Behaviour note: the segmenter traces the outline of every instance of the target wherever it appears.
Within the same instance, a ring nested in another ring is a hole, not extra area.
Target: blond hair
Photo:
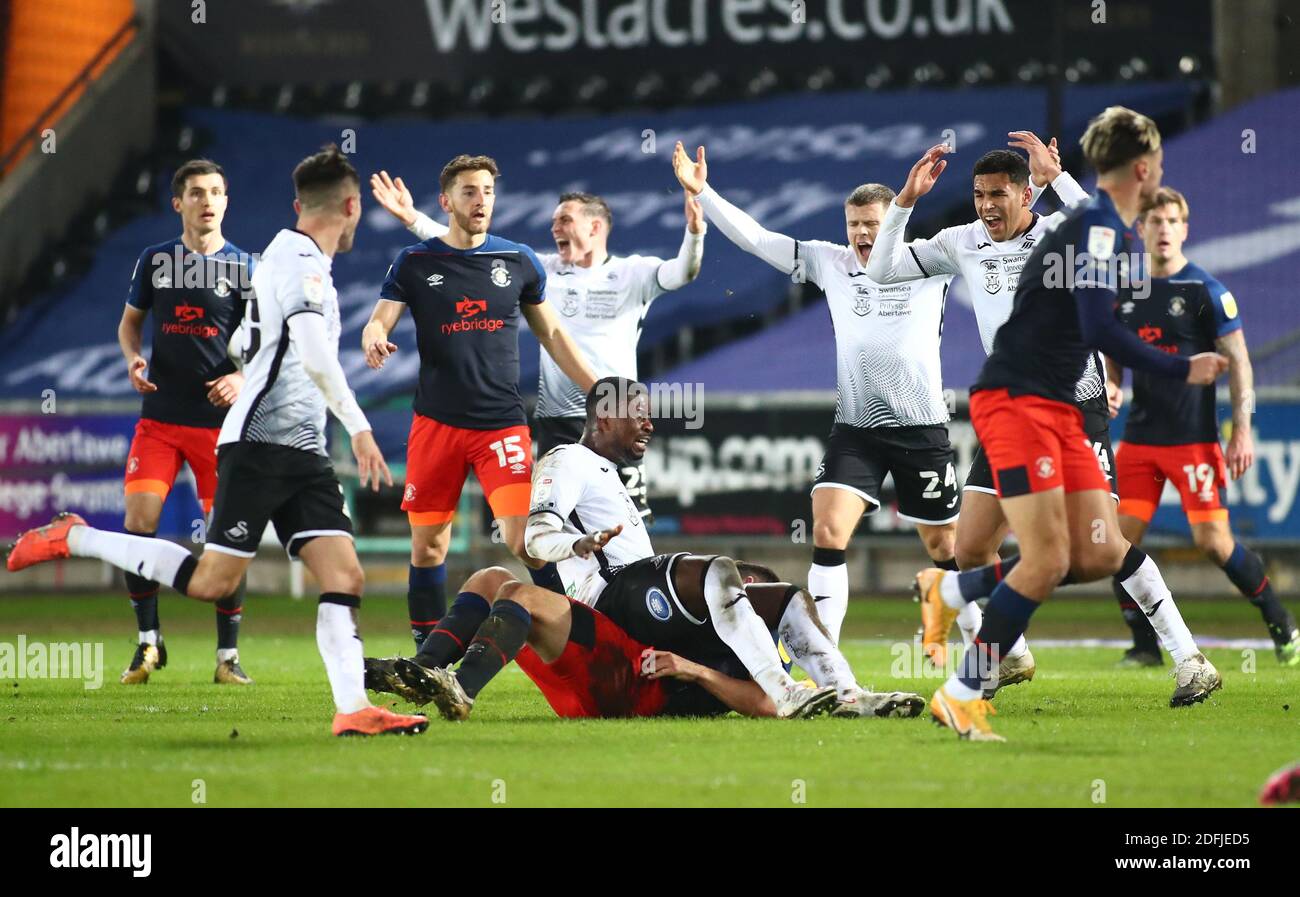
[[[1158,151],[1161,145],[1161,136],[1154,122],[1147,116],[1122,106],[1111,106],[1092,119],[1080,142],[1087,160],[1100,176],[1140,157]]]
[[[868,183],[856,187],[844,202],[846,206],[863,206],[875,203],[880,203],[887,207],[895,197],[895,192],[886,185],[875,183]]]

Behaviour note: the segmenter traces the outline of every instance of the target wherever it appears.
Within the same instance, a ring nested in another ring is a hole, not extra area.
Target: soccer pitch
[[[170,662],[143,687],[120,686],[116,678],[133,652],[134,622],[125,596],[0,597],[0,643],[103,642],[104,685],[88,691],[79,679],[0,679],[0,806],[715,806],[1251,806],[1268,773],[1300,758],[1300,670],[1279,668],[1269,649],[1248,654],[1233,646],[1206,650],[1225,678],[1224,689],[1201,706],[1170,710],[1171,670],[1117,670],[1118,647],[1054,646],[1053,640],[1123,636],[1123,625],[1112,602],[1057,596],[1037,618],[1029,634],[1039,668],[1034,682],[1001,693],[993,722],[1008,744],[964,744],[923,718],[911,720],[557,720],[532,684],[512,665],[484,691],[470,721],[454,725],[435,717],[423,736],[335,740],[328,732],[333,707],[314,636],[314,602],[255,596],[247,601],[240,651],[244,667],[257,683],[247,688],[212,685],[214,629],[210,607],[168,596],[160,606]],[[916,627],[916,606],[904,599],[851,601],[845,649],[864,686],[932,693],[940,677],[906,678],[915,655],[902,649]],[[1185,603],[1188,624],[1202,640],[1261,637],[1258,615],[1239,598]],[[362,626],[368,654],[410,653],[403,598],[374,597],[363,602]]]

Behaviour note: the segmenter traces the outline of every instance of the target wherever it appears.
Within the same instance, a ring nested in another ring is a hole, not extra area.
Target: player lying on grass
[[[345,155],[332,145],[305,159],[294,170],[296,228],[281,230],[266,249],[253,276],[254,297],[248,303],[242,329],[245,386],[225,418],[219,439],[218,476],[211,527],[200,558],[172,542],[92,529],[76,514],[59,514],[50,525],[21,534],[6,562],[10,571],[65,557],[94,557],[203,601],[215,601],[233,593],[251,562],[269,520],[290,557],[301,558],[321,588],[315,632],[336,707],[332,730],[335,735],[418,733],[428,727],[425,716],[399,715],[370,704],[364,688],[363,654],[356,621],[364,582],[341,489],[326,451],[326,408],[349,432],[362,486],[393,482],[369,425],[350,388],[338,357],[340,321],[337,293],[330,272],[334,255],[351,250],[361,211],[359,178]]]
[[[1277,597],[1259,555],[1233,537],[1223,491],[1227,474],[1237,480],[1255,460],[1250,423],[1253,411],[1253,373],[1236,300],[1219,281],[1183,255],[1182,248],[1187,237],[1189,208],[1181,192],[1163,186],[1144,206],[1136,226],[1151,265],[1143,278],[1150,291],[1145,299],[1120,303],[1119,319],[1145,342],[1164,351],[1191,354],[1216,349],[1229,359],[1228,377],[1232,410],[1232,428],[1226,459],[1220,446],[1215,389],[1134,371],[1133,402],[1116,456],[1118,476],[1123,492],[1119,508],[1120,529],[1133,544],[1140,543],[1154,514],[1167,479],[1179,492],[1195,544],[1260,612],[1280,663],[1300,667],[1300,637],[1295,618]],[[1161,665],[1162,660],[1156,636],[1144,614],[1121,589],[1115,590],[1135,642],[1124,657],[1136,665]],[[1123,381],[1123,368],[1111,360],[1107,371],[1117,388]]]
[[[445,609],[445,558],[450,543],[451,525],[468,471],[473,468],[508,548],[528,567],[534,582],[561,589],[554,567],[529,556],[524,544],[533,458],[530,435],[519,390],[519,322],[522,317],[552,361],[585,391],[596,379],[581,350],[568,335],[555,303],[546,301],[547,272],[530,247],[490,234],[498,167],[491,157],[458,155],[441,170],[439,202],[450,224],[439,236],[402,249],[390,267],[361,340],[368,365],[378,370],[397,347],[388,338],[408,306],[416,329],[419,372],[409,439],[402,509],[407,512],[412,542],[407,594],[412,633],[418,645]]]
[[[960,506],[953,451],[945,424],[950,418],[941,383],[939,341],[949,276],[939,275],[896,285],[877,284],[865,273],[876,235],[894,191],[881,184],[864,184],[851,191],[844,204],[847,245],[817,240],[800,240],[767,230],[710,186],[704,146],[692,160],[679,141],[673,155],[674,172],[683,189],[697,197],[708,219],[733,243],[801,283],[812,281],[824,291],[833,328],[837,361],[836,413],[825,455],[811,491],[814,551],[807,581],[828,631],[836,641],[848,606],[849,586],[845,552],[862,517],[881,510],[880,491],[886,476],[892,474],[898,497],[898,516],[914,524],[928,555],[938,565],[954,568],[954,534]]]
[[[655,554],[640,515],[617,474],[618,462],[642,456],[653,432],[645,386],[613,376],[598,381],[586,400],[586,428],[581,443],[556,447],[541,460],[535,477],[527,537],[530,553],[558,563],[569,598],[517,583],[498,584],[498,592],[459,599],[412,662],[396,662],[397,674],[411,687],[436,700],[445,716],[463,719],[482,685],[529,641],[543,666],[526,659],[522,665],[549,696],[557,689],[567,696],[551,700],[559,713],[573,698],[587,710],[610,701],[624,713],[663,709],[658,697],[641,698],[644,688],[659,696],[663,686],[648,687],[640,676],[640,657],[650,646],[698,664],[754,680],[769,704],[752,696],[741,701],[749,713],[760,707],[782,718],[811,716],[826,710],[845,716],[914,716],[923,705],[918,696],[902,693],[874,694],[861,689],[819,618],[810,594],[786,583],[745,583],[737,563],[729,558]],[[774,631],[818,688],[802,688],[785,672],[773,638]],[[464,653],[467,660],[455,675],[446,668]],[[729,682],[715,686],[736,691]]]
[[[1050,183],[1067,207],[1087,199],[1087,194],[1060,165],[1055,137],[1048,146],[1030,131],[1009,132],[1009,145],[1027,151],[1029,161],[1010,149],[991,150],[976,161],[973,171],[974,222],[942,229],[933,238],[903,242],[903,234],[917,201],[931,190],[948,162],[941,157],[948,147],[933,147],[915,166],[886,213],[867,269],[869,276],[882,283],[902,283],[938,274],[959,275],[966,281],[986,354],[991,353],[996,332],[1009,316],[1021,269],[1037,243],[1066,217],[1064,211],[1043,217],[1031,210],[1043,188]],[[955,555],[959,569],[969,569],[997,563],[999,548],[1008,532],[984,449],[978,446],[963,486],[962,512],[957,523]],[[1085,418],[1085,430],[1108,476],[1113,471],[1106,387],[1100,357],[1090,354],[1074,397]],[[1032,679],[1037,666],[1023,636],[1003,654],[996,682],[998,688]],[[948,631],[925,630],[922,650],[939,667],[946,665]],[[957,626],[968,649],[982,621],[981,607],[972,601],[958,615]]]
[[[1091,122],[1082,140],[1085,156],[1099,174],[1098,192],[1076,208],[1031,251],[1018,282],[1012,312],[997,332],[992,351],[971,391],[971,417],[993,473],[1003,512],[1022,549],[1019,559],[954,575],[935,569],[917,575],[925,624],[945,633],[965,603],[989,596],[980,632],[958,669],[932,697],[931,715],[963,738],[1000,741],[987,720],[992,706],[981,696],[998,670],[1002,653],[1023,635],[1034,612],[1069,573],[1077,583],[1118,575],[1123,586],[1146,611],[1177,662],[1173,707],[1200,701],[1222,685],[1218,673],[1197,648],[1155,563],[1121,534],[1107,478],[1083,430],[1083,416],[1073,401],[1090,354],[1099,350],[1127,366],[1201,385],[1212,384],[1228,363],[1214,352],[1185,357],[1154,350],[1125,329],[1115,315],[1116,294],[1129,283],[1129,231],[1142,202],[1158,190],[1163,169],[1160,136],[1152,120],[1122,107],[1111,107]],[[938,177],[943,150],[937,146],[917,163],[923,178]]]

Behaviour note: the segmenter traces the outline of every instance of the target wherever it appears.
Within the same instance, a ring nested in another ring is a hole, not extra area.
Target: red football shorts
[[[408,440],[405,489],[402,505],[412,525],[434,525],[449,522],[454,515],[468,471],[473,468],[495,517],[526,516],[529,510],[532,463],[531,439],[528,426],[522,425],[492,430],[477,430],[454,427],[415,413]]]
[[[1183,509],[1190,524],[1228,520],[1228,511],[1223,502],[1223,487],[1226,481],[1226,463],[1218,442],[1163,446],[1149,445],[1121,442],[1116,447],[1117,476],[1121,498],[1118,513],[1132,516],[1149,523],[1157,508],[1166,480],[1175,485],[1181,497]]]
[[[215,494],[217,479],[217,440],[221,429],[178,425],[143,418],[137,423],[128,455],[125,477],[125,494],[153,493],[165,501],[183,462],[188,464],[195,478],[197,495],[205,513],[210,512]]]
[[[641,655],[650,648],[632,638],[605,615],[570,598],[572,618],[570,639],[559,659],[548,665],[529,647],[525,646],[516,657],[516,662],[541,691],[557,715],[561,718],[654,716],[661,712],[668,700],[661,681],[641,677]]]
[[[1033,395],[1011,396],[1006,389],[976,391],[970,398],[971,419],[992,470],[996,489],[1001,498],[1010,498],[1060,487],[1067,493],[1097,489],[1110,493],[1111,487],[1084,429],[1082,412],[1074,405]]]

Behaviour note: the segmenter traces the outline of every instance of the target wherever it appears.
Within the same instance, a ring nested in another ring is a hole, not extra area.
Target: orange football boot
[[[332,730],[335,736],[366,736],[384,734],[420,734],[428,727],[428,718],[422,715],[399,715],[383,707],[370,706],[349,714],[335,713]]]
[[[42,562],[71,557],[67,541],[68,533],[73,526],[86,526],[85,520],[78,514],[67,512],[59,512],[48,525],[26,531],[20,535],[9,551],[7,561],[8,570],[15,572]]]

